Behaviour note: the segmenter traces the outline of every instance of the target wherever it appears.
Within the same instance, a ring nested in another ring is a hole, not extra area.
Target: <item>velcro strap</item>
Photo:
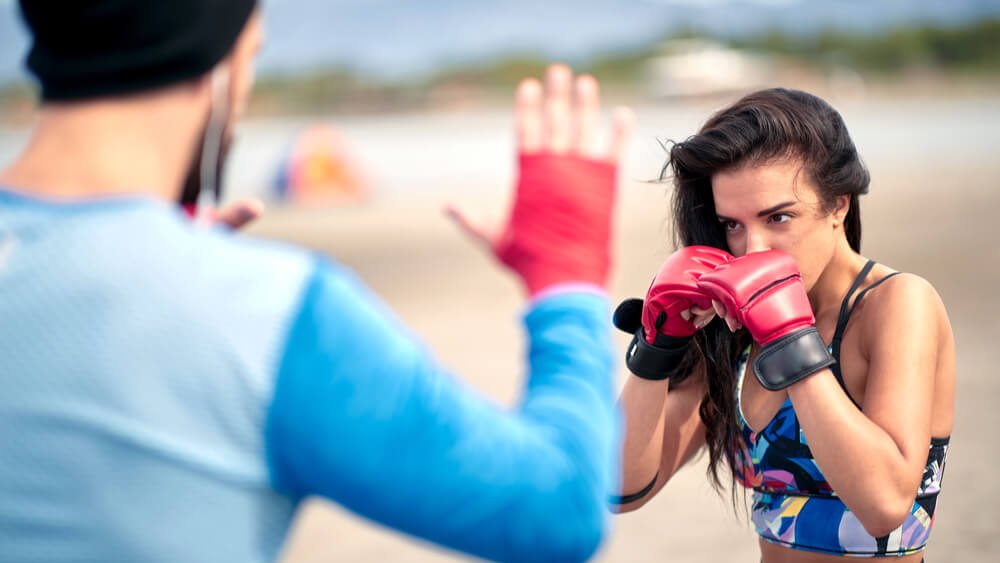
[[[638,377],[649,380],[664,380],[670,378],[683,359],[687,352],[690,337],[678,338],[670,338],[676,342],[676,346],[666,347],[651,345],[646,341],[643,328],[641,326],[636,332],[625,354],[626,364],[630,371]]]
[[[830,353],[815,327],[810,327],[785,336],[765,346],[753,362],[753,371],[758,380],[764,388],[772,391],[781,390],[817,372],[834,364],[835,360]]]

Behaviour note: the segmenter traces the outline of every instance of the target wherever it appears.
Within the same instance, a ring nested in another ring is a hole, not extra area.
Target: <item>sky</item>
[[[676,28],[693,26],[723,35],[742,35],[775,28],[794,33],[807,34],[832,27],[873,33],[894,25],[917,22],[960,23],[987,16],[1000,17],[1000,0],[433,0],[263,0],[268,41],[259,61],[262,74],[285,73],[338,65],[383,78],[411,77],[429,72],[443,65],[481,61],[507,54],[525,54],[579,62],[604,51],[638,48]],[[26,80],[22,65],[28,42],[13,0],[0,0],[0,85]]]

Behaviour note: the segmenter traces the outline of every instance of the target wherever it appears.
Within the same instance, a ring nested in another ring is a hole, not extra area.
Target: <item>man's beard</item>
[[[205,153],[206,139],[210,124],[206,124],[198,138],[189,166],[184,178],[183,185],[179,201],[180,205],[193,213],[197,208],[203,189],[213,189],[217,192],[213,196],[217,203],[220,198],[223,182],[223,173],[233,139],[232,130],[229,126],[225,127],[215,160],[214,178],[215,186],[203,186],[203,180],[202,169],[206,158],[213,156]]]

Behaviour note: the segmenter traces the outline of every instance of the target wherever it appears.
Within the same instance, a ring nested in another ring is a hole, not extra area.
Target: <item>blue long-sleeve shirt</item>
[[[139,197],[57,204],[0,190],[0,533],[0,561],[266,561],[276,557],[299,500],[318,494],[374,521],[470,554],[501,560],[579,560],[591,556],[608,527],[604,501],[617,476],[617,420],[612,393],[612,363],[606,298],[587,292],[565,292],[537,300],[526,314],[529,374],[522,402],[513,411],[502,408],[450,376],[398,319],[341,266],[293,248],[193,226],[168,205]]]

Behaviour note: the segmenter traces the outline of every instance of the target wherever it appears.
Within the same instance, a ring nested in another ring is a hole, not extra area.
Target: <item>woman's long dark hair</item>
[[[704,245],[729,250],[724,230],[716,215],[711,183],[713,175],[739,166],[763,164],[784,157],[798,158],[812,183],[816,187],[825,212],[833,211],[838,196],[849,195],[851,204],[843,225],[851,248],[860,252],[861,227],[858,197],[868,191],[870,177],[838,112],[820,98],[801,91],[776,88],[752,93],[712,116],[695,135],[670,147],[668,159],[661,173],[661,181],[672,167],[674,184],[673,213],[674,235],[679,246]],[[695,348],[688,359],[690,365],[703,364],[706,374],[708,391],[700,406],[699,415],[705,426],[709,459],[708,474],[715,487],[721,490],[720,465],[724,459],[734,476],[738,470],[734,448],[738,439],[735,361],[751,340],[744,329],[733,335],[719,318],[698,332]]]

